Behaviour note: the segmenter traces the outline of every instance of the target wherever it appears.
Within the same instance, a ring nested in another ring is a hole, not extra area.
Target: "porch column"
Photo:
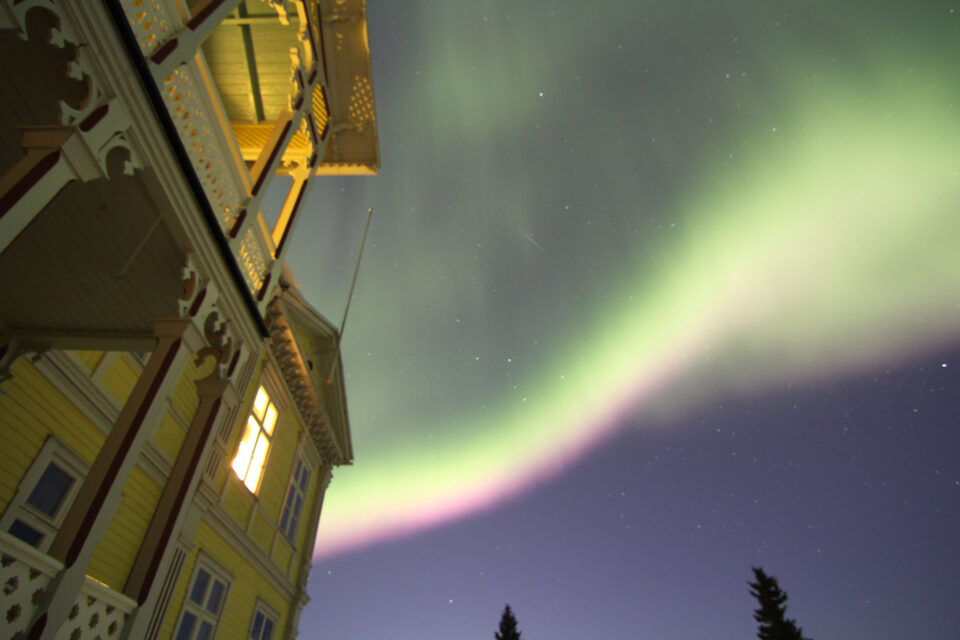
[[[206,378],[196,383],[200,403],[177,457],[125,586],[124,593],[138,602],[138,607],[126,622],[122,638],[131,640],[145,637],[152,621],[165,576],[169,570],[176,543],[190,507],[190,497],[194,494],[201,479],[216,426],[231,415],[230,411],[238,402],[237,391],[229,380]]]
[[[51,556],[64,563],[64,569],[52,580],[36,613],[27,637],[36,640],[53,640],[66,620],[84,582],[85,571],[121,500],[124,485],[143,448],[166,409],[165,402],[176,386],[192,353],[203,344],[203,337],[191,319],[158,322],[155,326],[157,345],[90,470],[48,552]]]

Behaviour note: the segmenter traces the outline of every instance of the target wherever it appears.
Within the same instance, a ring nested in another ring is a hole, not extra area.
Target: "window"
[[[223,608],[230,582],[221,569],[217,568],[206,556],[200,556],[183,608],[175,637],[176,640],[210,640],[214,637],[220,614]]]
[[[51,435],[22,479],[15,495],[0,520],[0,529],[5,530],[15,537],[43,551],[48,548],[78,490],[87,470],[87,464],[58,440]]]
[[[249,637],[249,640],[273,640],[277,617],[264,603],[258,602],[252,621]]]
[[[252,493],[257,493],[278,414],[275,406],[262,384],[258,390],[240,442],[236,456],[233,461],[232,466],[238,477]]]
[[[287,492],[281,517],[280,528],[291,542],[293,541],[301,515],[306,496],[310,473],[309,468],[303,459],[303,453],[299,453],[294,463],[293,472]]]

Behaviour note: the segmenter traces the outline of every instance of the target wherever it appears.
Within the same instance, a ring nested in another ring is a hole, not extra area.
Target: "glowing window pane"
[[[254,446],[260,431],[260,428],[253,416],[249,416],[243,436],[238,447],[238,451],[232,465],[239,478],[243,480],[247,474],[252,456],[254,452]]]
[[[246,425],[245,430],[232,465],[238,477],[251,492],[257,493],[259,482],[263,474],[263,468],[270,448],[271,440],[278,418],[278,412],[264,387],[260,386],[257,391]]]
[[[248,489],[252,492],[256,492],[269,446],[269,441],[264,434],[260,434],[257,442],[246,478],[244,482]]]
[[[264,417],[264,413],[267,407],[269,401],[269,397],[262,385],[258,390],[254,401],[253,408],[254,415],[256,416],[258,421],[262,421]]]
[[[263,427],[268,435],[272,435],[277,418],[277,412],[274,405],[270,403],[266,411],[266,414],[263,420]]]

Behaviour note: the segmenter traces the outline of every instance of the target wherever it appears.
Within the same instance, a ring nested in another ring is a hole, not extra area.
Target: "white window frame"
[[[0,530],[7,532],[17,519],[43,535],[36,548],[44,552],[48,550],[88,473],[89,465],[79,456],[54,436],[50,435],[19,483],[15,495],[0,518]],[[73,482],[65,494],[52,517],[29,504],[28,500],[47,468],[52,463],[72,477]]]
[[[265,603],[262,599],[258,598],[251,620],[249,630],[247,636],[247,640],[276,640],[279,636],[278,628],[279,618],[279,614]],[[269,620],[272,624],[272,631],[268,639],[263,636],[263,629],[262,625],[258,635],[254,635],[258,614],[263,616],[263,620]]]
[[[303,512],[307,505],[307,496],[309,492],[310,483],[314,470],[307,460],[302,447],[298,447],[292,468],[287,490],[281,509],[281,513],[278,526],[289,542],[293,544],[302,519]],[[300,513],[294,515],[292,505],[290,511],[290,518],[294,519],[293,529],[289,532],[290,522],[283,523],[287,512],[288,502],[298,494],[302,497]],[[297,465],[298,461],[306,475],[306,487],[299,487],[297,475]]]
[[[234,580],[232,576],[205,553],[200,550],[184,598],[174,631],[173,638],[179,639],[182,626],[187,614],[192,615],[198,623],[207,622],[213,627],[208,638],[212,639],[216,637],[219,624]],[[220,598],[218,611],[214,614],[205,607],[209,604],[209,598],[214,580],[218,580],[225,585]],[[193,592],[201,570],[205,571],[212,580],[209,584],[205,586],[201,604],[196,603],[192,598]],[[195,624],[189,635],[189,640],[195,640],[201,628],[201,624]]]
[[[276,433],[277,426],[279,422],[280,410],[277,400],[277,394],[274,388],[266,379],[262,379],[257,386],[257,391],[247,413],[247,418],[243,423],[240,437],[231,465],[235,475],[250,492],[257,496],[265,474]],[[262,438],[267,442],[266,449],[255,484],[251,487],[249,483],[249,475],[255,454],[255,448]],[[258,425],[259,430],[249,453],[242,474],[238,466],[240,457],[245,453],[242,449],[246,446],[245,437],[251,420]],[[267,397],[263,418],[256,415],[256,403],[261,389]],[[265,427],[265,419],[271,410],[275,412],[272,428],[268,433]]]

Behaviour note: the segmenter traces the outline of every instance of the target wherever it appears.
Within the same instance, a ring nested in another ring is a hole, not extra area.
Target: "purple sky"
[[[527,450],[501,459],[480,433],[449,433],[458,418],[497,431],[484,412],[547,395],[557,353],[586,354],[623,301],[650,300],[649,321],[631,328],[640,336],[689,321],[666,311],[678,299],[699,310],[711,291],[675,278],[727,267],[697,253],[715,233],[717,252],[786,256],[775,267],[803,298],[765,273],[767,286],[700,312],[708,320],[716,309],[730,340],[662,387],[669,418],[642,404],[620,430],[552,478],[488,509],[417,533],[315,561],[299,637],[320,640],[491,639],[505,603],[512,605],[525,639],[743,640],[757,632],[746,584],[755,565],[777,576],[790,597],[788,612],[813,639],[954,640],[960,636],[960,260],[960,178],[959,3],[855,0],[843,3],[780,1],[539,3],[370,1],[368,8],[382,169],[377,177],[325,180],[311,194],[313,209],[300,222],[290,261],[308,299],[332,320],[340,318],[368,206],[376,211],[343,344],[356,465],[335,472],[318,535],[369,509],[378,487],[418,487],[429,497],[453,481],[458,463],[483,459],[492,475],[511,474],[551,445],[549,429]],[[810,184],[841,204],[819,223],[813,238],[792,236],[791,204],[813,202]],[[502,431],[506,439],[524,428],[522,419]],[[818,145],[854,156],[816,155]],[[436,442],[464,441],[453,453]]]

